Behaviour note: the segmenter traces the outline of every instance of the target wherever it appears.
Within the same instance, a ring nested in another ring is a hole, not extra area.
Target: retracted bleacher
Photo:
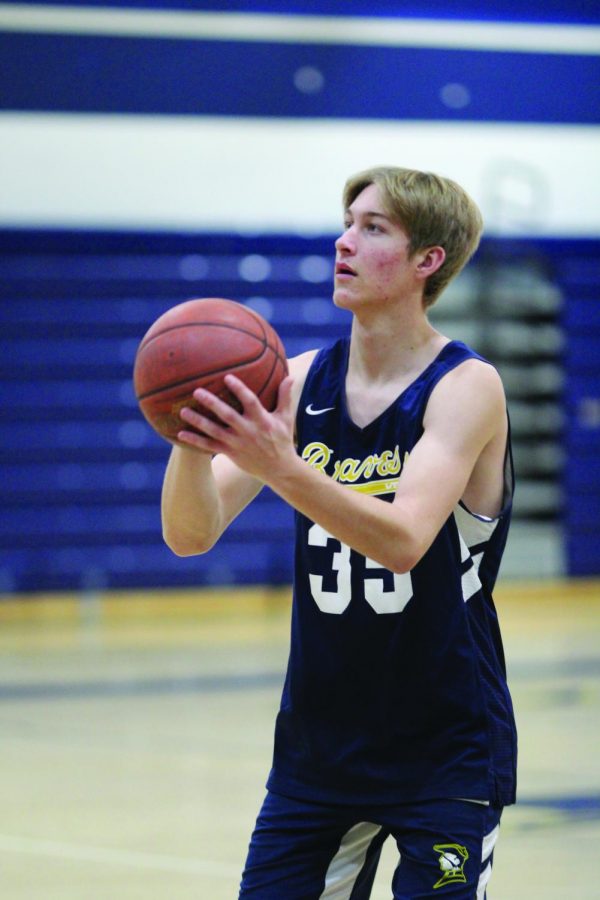
[[[248,304],[267,317],[281,334],[289,356],[323,344],[348,331],[350,316],[331,305],[332,239],[271,236],[188,235],[41,231],[0,232],[0,279],[3,350],[0,360],[1,432],[0,454],[3,474],[3,506],[0,521],[0,592],[116,587],[263,583],[276,584],[291,581],[292,512],[267,489],[238,519],[211,553],[199,558],[178,559],[163,543],[160,526],[160,488],[169,448],[145,423],[137,408],[130,377],[137,345],[150,324],[170,306],[195,296],[225,296]],[[562,510],[563,340],[559,322],[561,293],[552,279],[546,246],[487,241],[472,266],[451,287],[431,318],[441,329],[468,342],[499,365],[507,387],[512,415],[518,476],[517,517],[558,520]]]
[[[227,583],[287,583],[291,577],[292,512],[267,489],[240,517],[213,552],[201,559],[180,559],[166,548],[161,538],[159,496],[169,446],[153,433],[138,411],[131,380],[135,350],[149,325],[170,306],[194,296],[224,296],[247,303],[274,322],[291,357],[345,330],[349,318],[331,305],[325,285],[331,281],[331,241],[203,236],[15,232],[2,234],[1,272],[3,352],[0,362],[1,450],[4,501],[0,529],[2,558],[0,591],[17,591]]]

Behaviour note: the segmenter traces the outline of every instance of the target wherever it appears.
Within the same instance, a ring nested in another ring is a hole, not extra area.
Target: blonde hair
[[[396,167],[376,167],[355,174],[347,180],[343,193],[344,210],[347,210],[359,194],[372,183],[379,188],[386,213],[404,228],[409,238],[411,255],[432,246],[442,246],[446,254],[443,265],[427,279],[423,296],[424,307],[430,307],[450,281],[461,271],[478,247],[483,225],[481,214],[476,204],[456,182],[432,173]]]

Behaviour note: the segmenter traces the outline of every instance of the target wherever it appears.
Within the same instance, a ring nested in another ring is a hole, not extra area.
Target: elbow
[[[397,555],[384,567],[396,574],[405,574],[410,572],[418,562],[419,558],[405,554]]]
[[[219,516],[206,517],[201,521],[188,521],[185,517],[166,515],[163,510],[162,518],[162,536],[165,543],[176,556],[187,557],[205,554],[214,547],[223,530]]]
[[[216,542],[216,538],[211,538],[207,535],[189,535],[174,532],[167,528],[163,528],[163,539],[165,543],[176,556],[184,558],[203,554],[209,551],[213,547]]]
[[[428,547],[416,540],[412,539],[399,542],[391,552],[388,560],[384,563],[385,567],[395,574],[405,574],[410,572],[417,565],[424,555]]]

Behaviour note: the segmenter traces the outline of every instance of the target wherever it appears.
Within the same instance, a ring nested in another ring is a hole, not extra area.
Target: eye
[[[371,223],[367,223],[366,228],[367,231],[373,233],[378,233],[382,231],[383,230],[380,225],[374,222],[369,222]]]

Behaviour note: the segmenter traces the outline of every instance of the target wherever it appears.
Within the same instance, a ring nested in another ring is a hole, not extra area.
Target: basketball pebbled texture
[[[134,388],[141,411],[148,422],[161,436],[170,441],[176,441],[178,432],[185,426],[178,414],[183,406],[188,406],[209,415],[193,398],[193,391],[200,386],[207,389],[238,410],[239,402],[224,384],[224,376],[233,373],[257,394],[265,408],[271,411],[276,407],[278,387],[288,371],[286,355],[282,342],[273,327],[259,314],[237,302],[220,298],[206,298],[186,301],[172,308],[157,319],[144,336],[138,348],[134,365]]]

